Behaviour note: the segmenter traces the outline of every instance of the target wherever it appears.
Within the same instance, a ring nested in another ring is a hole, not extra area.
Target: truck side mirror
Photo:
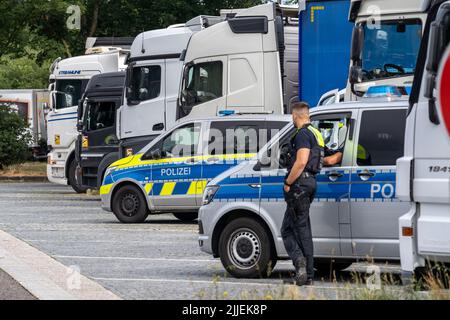
[[[358,66],[353,66],[350,68],[349,79],[350,84],[354,84],[361,83],[363,79],[362,79],[363,77],[362,68]]]
[[[351,54],[351,58],[354,64],[362,59],[361,58],[361,53],[363,48],[364,36],[364,29],[362,25],[357,25],[353,30],[352,39]]]
[[[438,22],[433,22],[431,26],[430,37],[430,45],[429,43],[430,52],[426,68],[428,72],[437,73],[444,48],[443,47],[445,41],[444,38],[444,31],[443,24]]]
[[[78,120],[77,125],[77,130],[78,132],[82,132],[83,128],[83,124],[82,120]]]

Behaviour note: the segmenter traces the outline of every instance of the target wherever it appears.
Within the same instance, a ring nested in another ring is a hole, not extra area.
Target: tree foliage
[[[6,166],[22,163],[27,160],[30,155],[29,148],[28,146],[31,139],[27,124],[19,115],[19,114],[6,105],[0,105],[0,169]]]
[[[220,8],[244,8],[265,2],[261,0],[168,0],[164,1],[150,0],[0,0],[0,67],[0,73],[10,76],[17,76],[17,79],[10,79],[0,82],[0,88],[18,87],[25,88],[32,86],[41,88],[46,87],[47,80],[42,77],[43,72],[48,73],[48,65],[58,57],[64,58],[83,54],[86,38],[92,36],[100,37],[129,36],[133,37],[143,31],[166,27],[172,24],[185,22],[194,17],[201,14],[210,15],[218,15]],[[81,13],[80,30],[67,28],[67,22],[72,21],[73,13],[68,9],[74,5],[79,6]],[[32,70],[34,74],[26,74]]]

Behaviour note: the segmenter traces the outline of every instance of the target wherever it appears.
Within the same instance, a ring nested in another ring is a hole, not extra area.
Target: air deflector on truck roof
[[[268,34],[268,18],[265,16],[256,16],[254,17],[238,17],[228,20],[228,22],[232,31],[237,34],[254,33],[259,33]]]

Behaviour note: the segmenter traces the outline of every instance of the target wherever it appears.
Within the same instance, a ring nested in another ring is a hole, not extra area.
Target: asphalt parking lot
[[[344,298],[350,289],[347,284],[353,280],[351,271],[339,273],[337,281],[332,281],[319,274],[314,287],[298,289],[283,284],[293,269],[287,261],[279,262],[271,279],[244,280],[231,278],[224,272],[220,261],[202,253],[199,249],[197,239],[198,228],[196,223],[181,223],[171,215],[150,216],[146,223],[135,225],[120,224],[113,215],[101,210],[99,198],[95,196],[77,195],[68,187],[54,185],[47,183],[0,183],[0,229],[29,244],[67,266],[75,267],[85,276],[93,280],[123,299],[231,299],[238,298],[255,299],[271,297],[276,298],[291,296],[298,298],[315,298],[337,299]],[[396,267],[387,267],[387,272],[397,272]]]

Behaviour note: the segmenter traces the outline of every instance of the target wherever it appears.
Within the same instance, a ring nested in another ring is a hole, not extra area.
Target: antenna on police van
[[[142,46],[141,51],[143,55],[145,52],[146,52],[144,44],[145,39],[144,35],[145,37],[145,30],[143,30],[142,35]]]

